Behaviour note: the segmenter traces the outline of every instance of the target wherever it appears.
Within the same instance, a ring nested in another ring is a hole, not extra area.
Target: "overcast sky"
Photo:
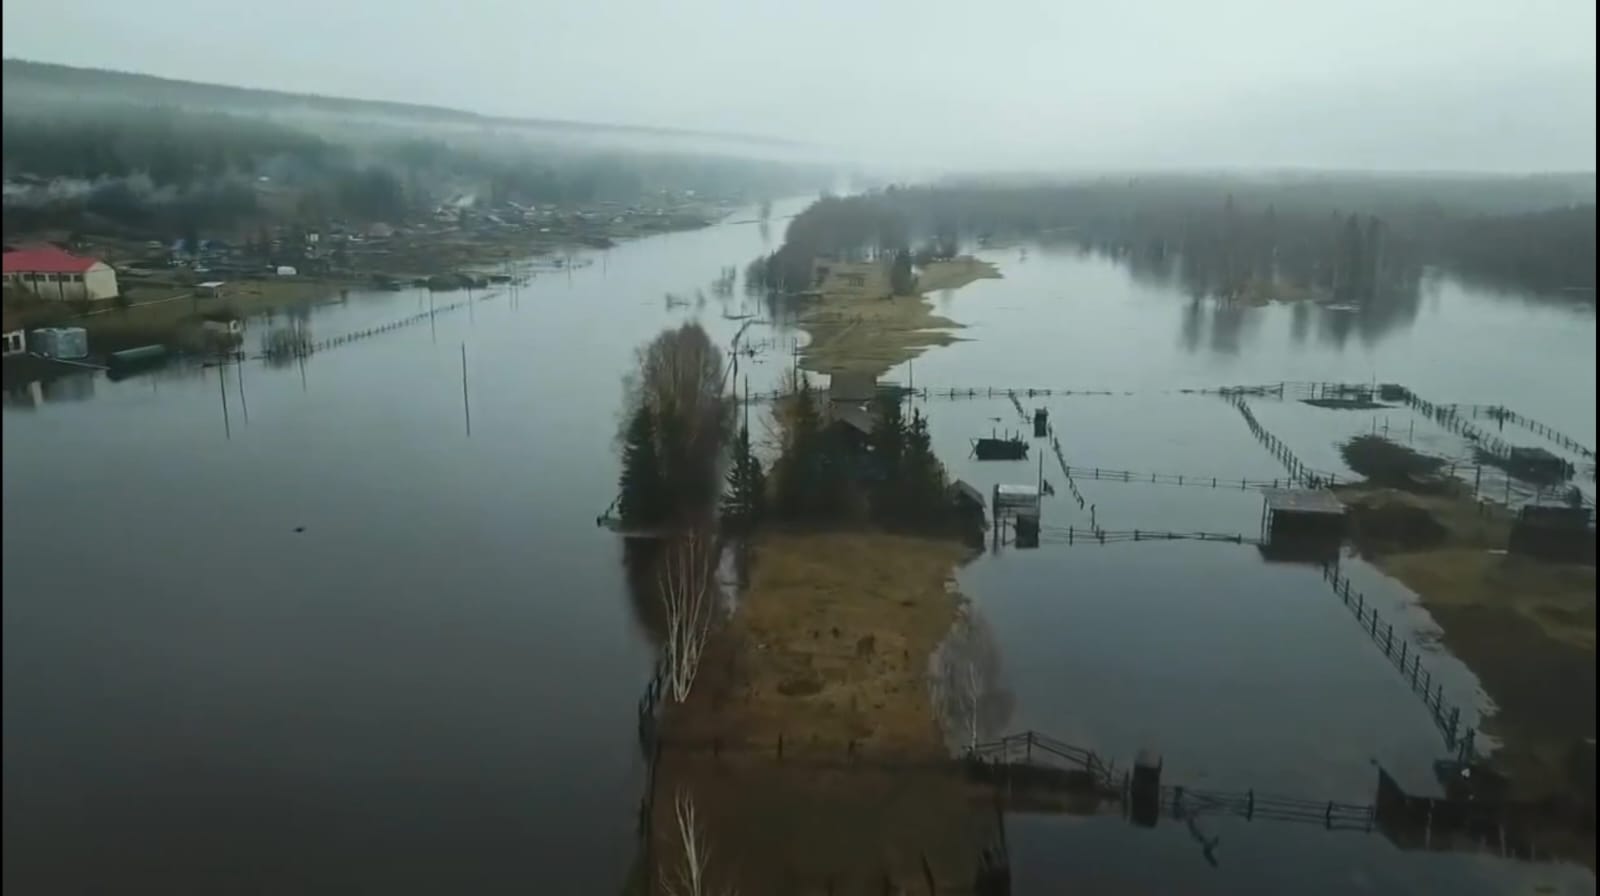
[[[194,80],[451,106],[490,113],[749,132],[809,140],[878,161],[1003,167],[1294,166],[1513,170],[1594,169],[1596,147],[1595,0],[1096,0],[997,0],[962,5],[901,0],[456,0],[450,3],[360,0],[271,0],[237,4],[180,0],[4,0],[3,49],[7,57],[120,69]]]

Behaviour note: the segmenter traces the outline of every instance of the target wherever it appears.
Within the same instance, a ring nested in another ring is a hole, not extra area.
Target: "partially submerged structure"
[[[1505,470],[1512,474],[1527,481],[1539,483],[1561,482],[1571,478],[1574,472],[1573,465],[1559,456],[1541,447],[1512,447],[1504,463]]]
[[[1528,505],[1522,507],[1509,535],[1508,548],[1510,553],[1556,562],[1596,564],[1596,532],[1591,509],[1581,506]]]
[[[1004,437],[993,434],[989,437],[983,437],[973,440],[973,455],[979,460],[1022,460],[1027,458],[1028,444],[1018,435],[1008,434]]]
[[[1297,541],[1330,541],[1336,544],[1343,538],[1346,525],[1344,506],[1334,492],[1323,488],[1261,488],[1261,530],[1268,542]]]

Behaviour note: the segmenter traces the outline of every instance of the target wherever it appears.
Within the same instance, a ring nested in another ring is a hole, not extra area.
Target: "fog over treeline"
[[[326,98],[301,98],[10,61],[6,63],[3,146],[7,232],[54,226],[247,230],[268,222],[393,221],[442,203],[564,205],[601,202],[638,203],[667,192],[721,200],[755,200],[812,191],[831,182],[832,168],[751,155],[731,155],[702,134],[665,134],[557,123],[489,123],[471,115]]]
[[[818,258],[878,256],[912,250],[921,258],[1009,240],[1077,245],[1125,260],[1138,274],[1179,281],[1194,297],[1267,298],[1301,293],[1344,302],[1414,301],[1423,270],[1432,264],[1503,286],[1559,294],[1591,302],[1595,283],[1595,176],[1443,177],[1359,174],[1271,176],[1159,175],[1088,178],[1075,180],[955,179],[923,187],[900,187],[820,201],[790,223],[782,248],[753,265],[751,274],[777,290],[809,288]]]
[[[450,5],[296,0],[200,14],[177,0],[8,3],[2,36],[5,56],[182,79],[432,108],[439,123],[475,115],[775,137],[819,148],[839,157],[885,167],[899,180],[955,170],[1253,169],[1279,167],[1520,172],[1593,169],[1595,153],[1595,5],[1577,0],[1348,0],[1340,3],[1156,0],[1133,4],[1001,0],[975,7],[887,0],[866,5],[830,0],[780,6],[724,0],[495,3],[469,0]]]

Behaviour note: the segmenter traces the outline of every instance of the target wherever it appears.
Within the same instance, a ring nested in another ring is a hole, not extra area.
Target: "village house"
[[[26,332],[19,321],[13,319],[12,314],[6,313],[1,318],[0,328],[4,335],[4,345],[3,356],[8,357],[21,354],[26,352]]]
[[[4,283],[28,290],[43,299],[61,301],[83,300],[96,301],[114,299],[119,293],[116,272],[112,267],[99,259],[74,255],[55,247],[37,247],[5,252],[3,256]]]

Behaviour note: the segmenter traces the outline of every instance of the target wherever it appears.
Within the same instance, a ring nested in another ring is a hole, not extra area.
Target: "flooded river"
[[[4,414],[4,756],[6,883],[30,891],[331,892],[614,892],[634,856],[635,809],[644,782],[634,712],[653,654],[623,577],[618,539],[594,524],[615,493],[617,406],[633,350],[666,324],[696,315],[725,342],[759,302],[708,296],[719,270],[769,250],[782,231],[726,225],[632,242],[424,321],[318,352],[303,365],[168,370],[115,382],[91,372],[8,393]],[[1265,563],[1249,544],[1062,545],[1034,551],[1005,550],[972,563],[961,582],[993,625],[1016,705],[1007,730],[1036,729],[1124,761],[1142,746],[1161,750],[1174,782],[1357,801],[1369,798],[1377,763],[1416,778],[1445,750],[1426,712],[1312,567]],[[1437,402],[1502,403],[1592,446],[1595,440],[1594,311],[1431,280],[1416,304],[1370,316],[1297,307],[1222,310],[1078,252],[988,252],[1004,275],[934,299],[967,338],[891,373],[920,385],[1104,389],[1139,395],[1043,398],[1072,465],[1244,478],[1284,475],[1229,404],[1163,389],[1288,380],[1394,380]],[[1589,873],[1464,856],[1403,854],[1378,836],[1218,820],[1220,867],[1211,869],[1181,825],[1139,832],[1120,820],[1037,817],[1011,826],[1023,893],[1089,880],[1157,891],[1271,889],[1416,889],[1497,892],[1528,882],[1593,891]],[[1256,493],[1078,481],[1100,527],[1254,532],[1261,508]],[[1037,462],[983,466],[966,458],[969,438],[1021,422],[1004,399],[925,402],[941,457],[974,486],[1035,481]],[[315,339],[360,332],[428,310],[425,292],[359,294],[306,315]],[[1334,469],[1336,436],[1413,422],[1394,411],[1275,422],[1312,466]],[[789,332],[758,325],[745,338],[774,345],[740,367],[760,389],[790,364]],[[1367,587],[1389,614],[1427,626],[1404,590],[1373,572]],[[1456,702],[1482,707],[1472,676],[1442,656],[1434,662]],[[1050,527],[1087,527],[1090,514],[1058,495],[1044,509]],[[269,323],[255,320],[245,340],[252,349]]]

